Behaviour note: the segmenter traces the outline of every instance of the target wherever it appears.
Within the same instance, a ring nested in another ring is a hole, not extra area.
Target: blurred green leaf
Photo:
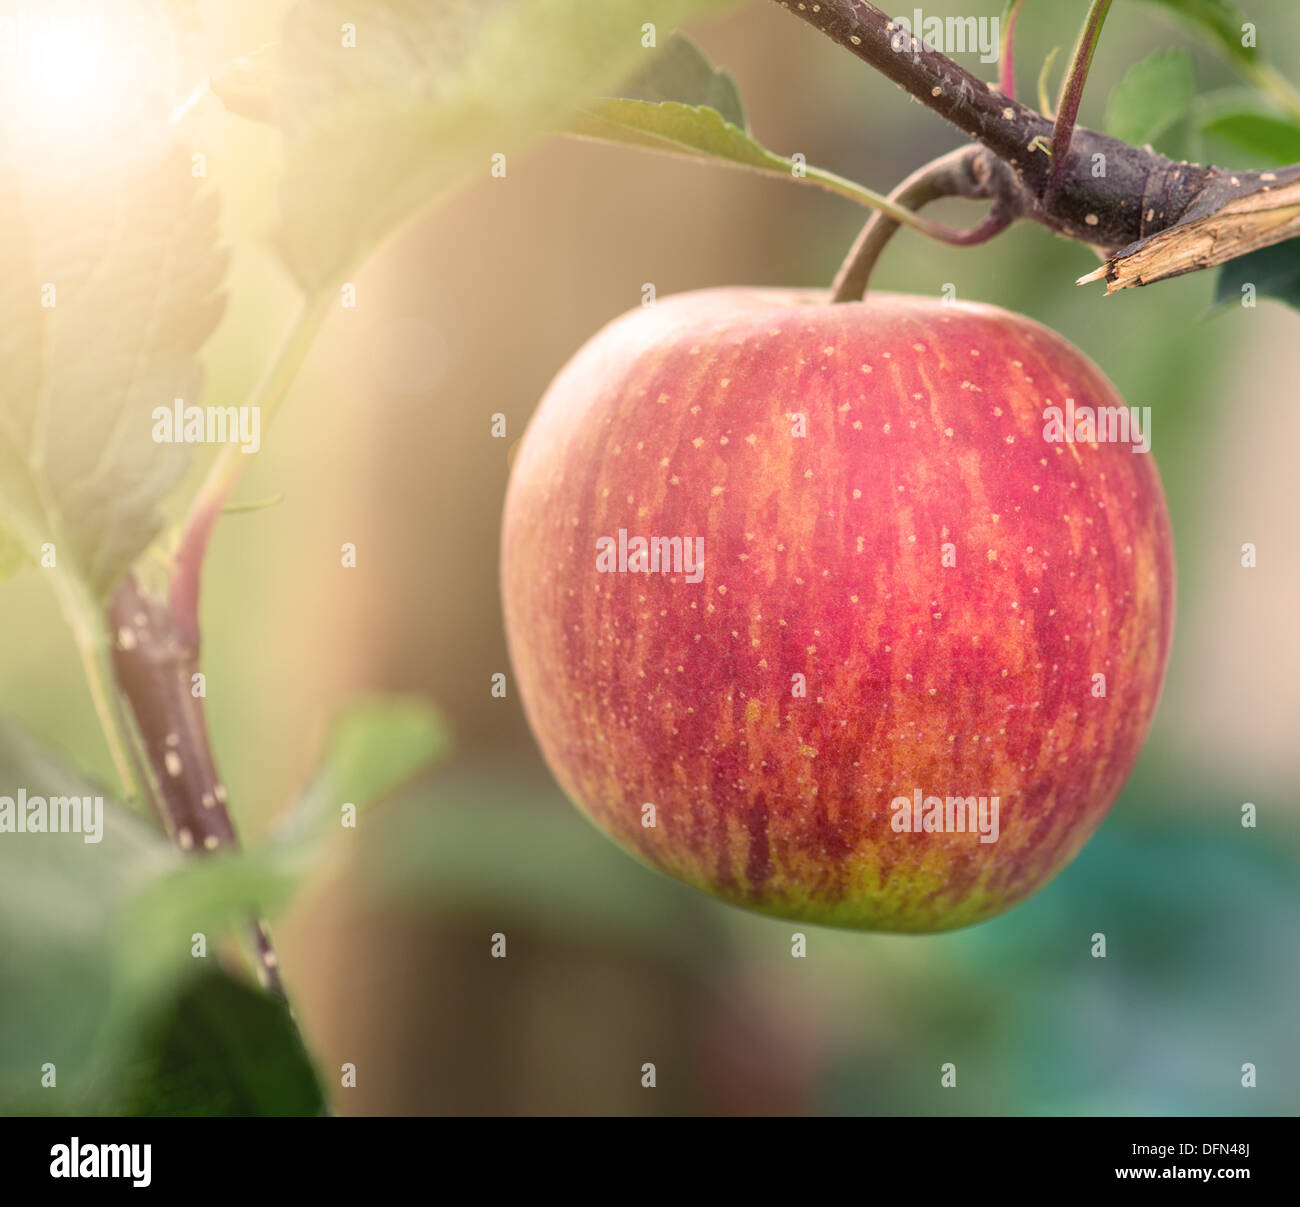
[[[0,368],[0,523],[34,560],[45,542],[55,544],[59,570],[73,574],[101,599],[161,527],[158,505],[180,480],[189,462],[185,445],[154,442],[152,410],[177,398],[196,400],[202,382],[197,354],[221,315],[225,258],[217,249],[217,199],[192,175],[189,150],[177,147],[150,168],[119,169],[76,182],[0,169]]]
[[[1271,297],[1281,301],[1296,309],[1300,309],[1300,239],[1293,239],[1255,251],[1225,264],[1216,281],[1214,300],[1216,306],[1242,303],[1244,285],[1254,285],[1257,297]]]
[[[458,763],[399,796],[383,813],[359,851],[360,884],[381,903],[417,903],[455,910],[480,909],[499,916],[522,917],[573,936],[600,937],[640,945],[677,959],[687,955],[718,960],[717,915],[731,909],[642,865],[603,836],[554,788],[499,767]]]
[[[1243,151],[1251,157],[1250,167],[1262,168],[1283,166],[1300,160],[1300,124],[1266,112],[1250,111],[1239,111],[1210,118],[1201,124],[1203,133],[1221,138]]]
[[[110,923],[137,886],[179,864],[179,857],[164,839],[110,799],[104,800],[102,841],[88,844],[80,834],[0,834],[0,1109],[75,1115],[96,1105],[95,1075],[114,982]],[[16,798],[20,788],[40,796],[103,796],[103,789],[87,782],[12,724],[0,724],[0,795]],[[40,1088],[41,1066],[48,1062],[56,1065],[57,1088]]]
[[[1246,63],[1253,63],[1257,57],[1255,48],[1243,45],[1242,17],[1235,5],[1228,0],[1148,0],[1148,2],[1166,9],[1215,43],[1233,59]]]
[[[648,52],[654,56],[644,68],[618,88],[613,95],[620,99],[645,101],[656,103],[665,101],[710,108],[722,116],[728,122],[743,130],[748,129],[741,97],[734,79],[726,70],[714,67],[695,43],[683,34],[674,33],[661,48]]]
[[[214,970],[188,980],[176,997],[142,1027],[135,1058],[126,1072],[120,1114],[158,1116],[319,1116],[328,1110],[317,1074],[288,1009],[282,1001]]]
[[[285,23],[272,108],[285,137],[285,170],[278,246],[298,280],[310,293],[335,283],[406,219],[472,172],[489,173],[493,154],[515,150],[529,134],[562,126],[575,105],[624,79],[652,50],[643,45],[644,29],[652,24],[662,38],[682,19],[723,6],[732,0],[462,0],[371,0],[361,20],[354,0],[318,0],[296,4]]]
[[[375,697],[350,705],[331,730],[319,771],[266,843],[248,850],[187,860],[170,873],[141,888],[126,908],[118,936],[119,964],[132,993],[151,995],[174,974],[174,951],[188,946],[192,933],[212,934],[245,924],[250,918],[271,916],[290,902],[321,857],[330,835],[340,831],[343,804],[355,805],[359,813],[441,757],[449,743],[438,712],[423,701],[398,697]]]
[[[1132,67],[1112,92],[1107,106],[1104,124],[1107,133],[1126,142],[1140,146],[1150,143],[1160,149],[1158,140],[1187,114],[1195,98],[1195,79],[1191,57],[1183,50],[1158,50]]]
[[[219,1101],[243,1113],[257,1087],[269,1084],[245,1066],[284,1029],[271,1007],[249,1004],[258,994],[229,981],[217,994],[239,1008],[233,1032],[195,999],[189,987],[197,965],[190,950],[194,933],[206,934],[210,947],[230,928],[243,928],[255,914],[287,902],[310,871],[347,803],[369,804],[403,783],[446,749],[445,731],[436,713],[424,703],[400,698],[376,698],[351,706],[335,726],[319,771],[268,844],[241,854],[183,859],[167,842],[111,799],[103,799],[103,841],[87,844],[81,835],[0,834],[0,1108],[60,1113],[122,1108],[121,1063],[129,1056],[168,1071],[157,1091],[179,1111],[186,1077],[205,1087],[214,1085],[217,1061],[230,1065]],[[17,729],[0,725],[0,794],[104,796]],[[291,1097],[264,1099],[266,1112],[310,1112],[300,1053],[285,1055],[294,1071],[281,1089]],[[190,1044],[177,1031],[185,1018],[195,1020],[220,1055],[189,1071],[176,1065]],[[59,1090],[40,1093],[41,1065],[55,1063]],[[247,1025],[248,1056],[234,1060],[229,1038]],[[139,1039],[145,1023],[153,1028],[153,1038]],[[139,1109],[161,1109],[151,1099]]]
[[[0,1111],[39,1114],[319,1114],[324,1103],[311,1065],[284,1004],[213,969],[196,974],[188,935],[158,935],[168,973],[147,985],[124,981],[116,929],[135,894],[182,865],[182,857],[160,836],[111,799],[104,799],[102,841],[88,844],[80,834],[0,834]],[[79,777],[15,726],[0,726],[0,794],[103,796],[103,790]],[[40,1086],[45,1064],[55,1066],[55,1087]]]
[[[415,697],[375,696],[352,702],[333,725],[326,741],[324,758],[309,787],[282,822],[275,840],[282,843],[300,842],[326,834],[338,826],[342,803],[355,803],[359,808],[377,801],[444,757],[450,748],[450,738],[444,717],[426,701]]]
[[[1135,773],[1114,811],[1078,856],[1046,888],[999,918],[959,931],[917,940],[871,935],[857,953],[818,943],[818,962],[834,960],[823,997],[828,1010],[842,997],[842,1044],[827,1067],[833,1112],[907,1114],[1291,1114],[1296,1110],[1295,1085],[1283,1077],[1243,1094],[1239,1080],[1242,1036],[1271,1059],[1292,1062],[1296,1051],[1293,1004],[1300,989],[1300,886],[1282,809],[1258,830],[1243,829],[1236,787],[1189,777],[1186,766],[1173,763]],[[907,1073],[932,1059],[980,1069],[978,1082],[962,1100]],[[853,978],[865,965],[871,973],[860,986]],[[1105,937],[1105,955],[1096,954],[1098,934]]]

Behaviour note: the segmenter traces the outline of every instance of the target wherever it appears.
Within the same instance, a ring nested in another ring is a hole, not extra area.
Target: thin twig
[[[1070,65],[1064,77],[1057,105],[1051,144],[1051,171],[1047,193],[1053,193],[1062,176],[1069,154],[1085,85],[1100,36],[1112,0],[1094,0],[1073,53]]]

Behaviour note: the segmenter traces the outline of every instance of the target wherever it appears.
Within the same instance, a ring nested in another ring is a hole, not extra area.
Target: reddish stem
[[[167,601],[142,591],[134,577],[129,575],[116,590],[107,612],[114,639],[113,661],[116,681],[130,705],[159,796],[166,826],[173,841],[184,853],[207,854],[237,849],[239,844],[228,805],[227,793],[216,768],[207,727],[203,696],[195,692],[200,657],[196,630],[191,634],[180,625]],[[261,926],[254,924],[259,973],[264,985],[278,996],[285,997],[274,954]]]
[[[1003,36],[999,57],[999,91],[1008,98],[1014,100],[1016,96],[1014,61],[1014,52],[1015,30],[1024,0],[1009,0],[1004,16]]]

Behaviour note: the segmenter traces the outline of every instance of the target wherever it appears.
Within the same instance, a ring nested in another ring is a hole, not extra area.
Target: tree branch
[[[133,575],[128,575],[115,592],[107,613],[114,637],[113,660],[116,681],[131,707],[161,801],[162,812],[170,837],[182,851],[200,854],[237,849],[238,841],[227,803],[227,793],[216,768],[207,729],[203,698],[193,691],[200,660],[196,631],[191,637],[188,624],[179,623],[167,601],[141,591]],[[263,927],[255,921],[253,935],[261,981],[275,995],[284,998],[277,962]]]
[[[1057,161],[1043,149],[1051,146],[1055,123],[1000,92],[905,30],[867,0],[777,0],[783,7],[886,76],[932,110],[977,141],[1011,170],[1015,188],[1008,200],[1015,216],[1035,221],[1057,233],[1099,248],[1109,263],[1086,280],[1104,277],[1116,288],[1151,282],[1215,264],[1298,233],[1286,216],[1295,197],[1282,187],[1300,180],[1300,164],[1270,172],[1229,172],[1213,167],[1175,162],[1147,148],[1139,148],[1083,127],[1075,127],[1068,151]],[[1125,264],[1139,256],[1140,270],[1126,273]],[[1149,241],[1163,234],[1154,250]]]

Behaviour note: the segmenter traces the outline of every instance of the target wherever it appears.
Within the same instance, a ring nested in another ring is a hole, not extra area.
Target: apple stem
[[[1007,228],[1017,215],[998,162],[980,148],[964,147],[936,159],[907,177],[889,196],[891,203],[914,210],[941,198],[960,197],[975,200],[993,198],[993,204],[986,216],[968,230],[945,229],[944,241],[956,246],[972,246],[985,242]],[[891,238],[900,228],[900,224],[885,211],[877,211],[867,221],[843,263],[833,283],[830,301],[834,303],[857,301],[866,295],[871,274],[880,255]]]

